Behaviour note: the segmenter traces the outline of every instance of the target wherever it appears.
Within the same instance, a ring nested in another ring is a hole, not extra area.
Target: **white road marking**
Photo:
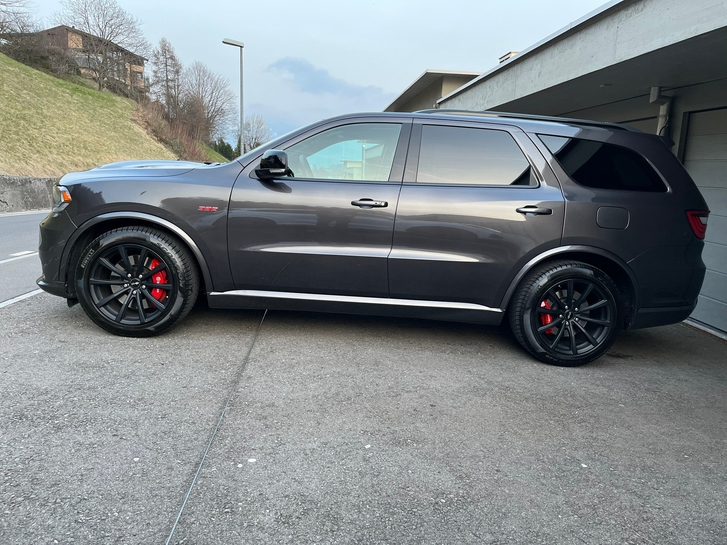
[[[30,257],[37,256],[39,252],[33,252],[26,254],[22,255],[3,260],[0,260],[0,265],[10,262]],[[14,255],[16,254],[12,254],[10,255]]]
[[[40,289],[38,289],[33,291],[2,302],[0,302],[0,309],[7,307],[13,304],[41,293],[44,291]]]
[[[23,251],[15,253],[10,254],[11,257],[25,256],[26,255],[37,253],[37,252],[26,250],[27,251]]]
[[[38,210],[18,212],[10,212],[0,213],[0,217],[6,217],[26,215],[34,215],[47,214],[49,213],[49,209],[47,210]]]

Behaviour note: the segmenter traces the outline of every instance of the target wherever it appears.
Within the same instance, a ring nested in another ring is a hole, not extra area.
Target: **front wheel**
[[[510,324],[515,337],[526,350],[545,363],[564,366],[579,366],[595,360],[610,348],[621,329],[623,311],[618,296],[618,289],[613,280],[602,271],[585,263],[560,261],[539,267],[526,277],[515,292],[510,308]]]
[[[100,327],[117,335],[137,337],[151,336],[162,332],[181,320],[191,309],[197,297],[199,286],[199,279],[196,265],[186,249],[178,240],[157,230],[140,226],[114,229],[98,237],[83,251],[76,273],[76,288],[80,304],[88,316]]]

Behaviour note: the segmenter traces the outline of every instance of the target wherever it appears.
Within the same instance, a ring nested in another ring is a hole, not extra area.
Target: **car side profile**
[[[91,320],[113,334],[150,337],[180,322],[202,292],[211,308],[308,310],[425,318],[495,325],[507,320],[519,343],[533,356],[546,363],[570,366],[591,362],[608,350],[621,330],[678,323],[693,312],[706,270],[701,255],[709,211],[693,181],[660,137],[617,124],[499,113],[432,110],[423,112],[353,114],[322,121],[279,138],[224,165],[172,161],[122,162],[64,176],[54,188],[55,205],[40,227],[41,289],[80,304]]]

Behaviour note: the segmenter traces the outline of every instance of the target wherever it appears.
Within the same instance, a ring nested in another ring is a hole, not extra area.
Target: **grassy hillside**
[[[0,174],[56,177],[71,171],[86,169],[113,161],[151,158],[176,159],[170,151],[150,136],[132,120],[136,104],[132,101],[109,93],[101,92],[54,78],[19,63],[0,53]]]
[[[228,159],[223,156],[214,150],[207,146],[205,146],[204,151],[210,161],[222,163],[228,162]]]

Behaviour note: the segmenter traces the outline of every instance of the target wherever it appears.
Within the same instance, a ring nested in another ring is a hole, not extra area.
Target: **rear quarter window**
[[[589,140],[542,135],[537,135],[554,156],[570,178],[580,185],[591,188],[617,190],[649,192],[666,192],[667,188],[660,176],[642,155],[625,147]]]

